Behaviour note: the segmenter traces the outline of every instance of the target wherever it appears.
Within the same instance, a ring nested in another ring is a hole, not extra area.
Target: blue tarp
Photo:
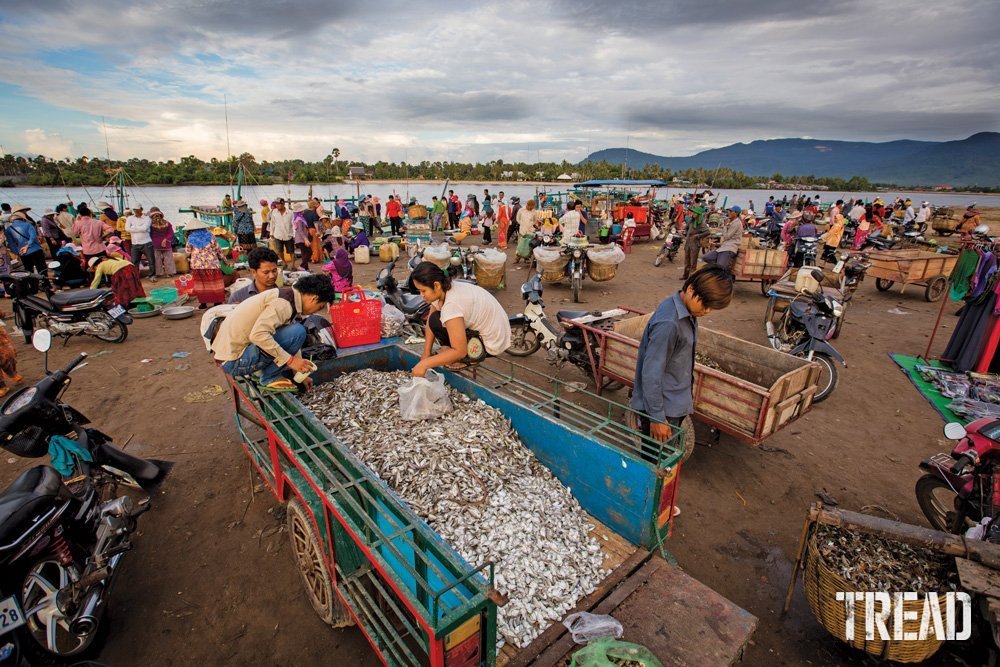
[[[636,186],[659,187],[667,187],[667,183],[657,180],[593,180],[585,182],[577,183],[575,187],[593,187],[616,186]]]

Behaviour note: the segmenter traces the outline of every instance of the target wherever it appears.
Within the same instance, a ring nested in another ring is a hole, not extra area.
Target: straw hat
[[[154,206],[150,208],[148,212],[150,216],[151,217],[158,214],[163,215],[162,211],[158,208],[158,207]]]
[[[104,201],[98,201],[98,206],[101,210],[109,208],[114,208],[108,202]]]
[[[13,213],[30,211],[31,207],[27,205],[21,204],[16,204],[12,206],[11,212]]]
[[[300,202],[293,205],[293,209],[291,209],[295,212],[301,212],[306,210],[306,205]]]
[[[352,224],[351,227],[353,229],[364,230],[364,229],[363,225],[359,222]]]
[[[100,263],[103,259],[107,259],[107,257],[103,257],[97,256],[99,257],[93,257],[88,260],[88,267],[93,268],[96,264]]]
[[[183,225],[182,229],[185,231],[191,231],[201,229],[208,229],[209,227],[206,223],[201,220],[197,218],[191,218]]]
[[[247,202],[242,199],[238,199],[234,204],[234,208],[244,208],[248,206]]]

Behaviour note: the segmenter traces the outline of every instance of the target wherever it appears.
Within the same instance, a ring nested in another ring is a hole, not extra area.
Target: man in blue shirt
[[[729,272],[717,266],[706,266],[692,274],[683,284],[682,288],[659,305],[644,330],[638,353],[631,407],[645,415],[639,418],[642,432],[661,442],[667,441],[684,417],[694,412],[692,389],[697,337],[697,318],[729,305],[733,292],[733,281]]]
[[[255,295],[268,290],[277,288],[278,266],[278,257],[276,253],[268,248],[258,247],[250,251],[248,258],[249,271],[252,280],[250,284],[232,292],[226,303],[231,304],[239,304]]]
[[[5,233],[8,248],[19,256],[24,270],[30,273],[44,273],[46,269],[45,257],[42,248],[37,239],[37,231],[34,224],[27,215],[30,207],[23,205],[14,205],[12,209],[10,221]]]

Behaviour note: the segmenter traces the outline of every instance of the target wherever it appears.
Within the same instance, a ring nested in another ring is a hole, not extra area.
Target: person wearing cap
[[[245,377],[260,372],[259,389],[269,392],[288,392],[297,390],[296,385],[285,375],[288,371],[306,373],[313,369],[313,365],[299,354],[306,340],[306,328],[295,319],[327,311],[335,298],[335,292],[327,277],[313,274],[300,278],[294,286],[268,290],[251,297],[241,303],[225,317],[212,341],[212,353],[224,372],[233,377]]]
[[[215,237],[204,222],[196,218],[192,218],[185,224],[184,229],[187,234],[186,250],[189,257],[189,264],[194,284],[194,293],[200,302],[199,309],[224,303],[226,299],[224,277],[220,267],[225,256]]]
[[[932,216],[932,210],[928,201],[923,201],[919,209],[916,214],[914,221],[918,226],[926,225]]]
[[[175,231],[172,225],[164,216],[158,207],[152,207],[149,212],[151,221],[150,232],[152,241],[155,264],[155,275],[167,277],[173,276],[176,272],[176,266],[173,253],[173,244]]]
[[[94,277],[91,284],[91,289],[97,289],[101,284],[103,279],[107,276],[114,296],[114,302],[126,309],[130,309],[132,302],[136,299],[146,297],[137,268],[129,260],[107,257],[93,257],[88,261],[88,265],[94,272]]]
[[[907,199],[904,203],[904,207],[905,207],[903,215],[902,223],[904,227],[908,227],[913,224],[916,214],[911,200]]]
[[[18,204],[13,206],[10,220],[5,232],[8,248],[19,256],[25,271],[38,273],[42,273],[46,270],[44,253],[41,246],[38,242],[38,235],[34,224],[28,216],[29,206]]]
[[[270,238],[269,229],[269,218],[271,209],[267,200],[265,199],[260,199],[259,203],[261,207],[261,233],[260,238],[263,242]]]
[[[63,242],[69,240],[64,233],[55,218],[55,211],[51,209],[47,209],[39,222],[40,226],[41,236],[45,241],[49,251],[49,256],[54,260]]]
[[[247,202],[242,199],[235,201],[235,208],[233,222],[233,228],[237,236],[237,239],[243,253],[247,254],[257,246],[255,225],[252,212],[249,209]]]
[[[293,213],[286,208],[286,202],[282,197],[275,200],[276,208],[270,213],[271,237],[274,243],[274,249],[286,263],[290,263],[295,251],[293,221]]]
[[[151,233],[151,218],[145,215],[142,204],[133,207],[132,214],[126,218],[125,231],[131,235],[131,245],[128,250],[131,262],[139,270],[141,259],[145,258],[151,275],[156,278],[156,266],[154,248]]]
[[[728,221],[723,228],[721,241],[718,249],[707,253],[702,257],[706,263],[715,264],[728,271],[731,267],[737,253],[744,230],[740,215],[742,211],[742,207],[734,205],[727,210]]]
[[[101,219],[94,219],[87,204],[81,203],[77,208],[78,215],[71,232],[73,236],[80,239],[84,257],[88,262],[91,258],[107,256],[106,239],[115,234],[114,227],[105,222],[103,215]]]

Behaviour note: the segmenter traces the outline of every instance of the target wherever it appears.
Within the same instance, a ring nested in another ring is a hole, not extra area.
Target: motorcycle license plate
[[[115,306],[111,308],[108,312],[110,316],[116,318],[120,316],[125,314],[126,311],[125,308],[119,305],[115,305]]]
[[[26,621],[15,596],[11,596],[0,600],[0,635],[7,633],[25,624]]]

